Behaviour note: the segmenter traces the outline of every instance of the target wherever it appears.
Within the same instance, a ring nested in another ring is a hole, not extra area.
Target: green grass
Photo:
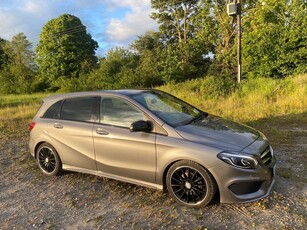
[[[298,114],[307,112],[307,74],[298,76],[290,77],[283,79],[260,78],[243,81],[238,87],[224,82],[213,77],[208,77],[201,79],[197,79],[177,84],[169,84],[158,88],[176,96],[207,112],[239,121],[250,121],[257,120],[262,118],[280,116],[290,114]],[[22,95],[5,95],[0,97],[0,121],[15,119],[24,119],[29,120],[33,117],[39,106],[43,98],[51,94],[43,93],[38,94]]]
[[[0,108],[11,107],[23,105],[36,104],[41,102],[42,98],[46,97],[47,96],[51,94],[43,93],[35,93],[37,94],[33,94],[15,95],[1,95],[0,98]]]
[[[225,85],[221,86],[222,82],[206,78],[202,79],[197,79],[177,84],[170,84],[159,87],[159,89],[170,93],[178,97],[207,112],[232,119],[239,121],[251,121],[273,116],[280,116],[290,114],[298,114],[307,112],[307,75],[299,75],[301,76],[288,77],[284,79],[259,78],[244,81],[238,86],[233,87]]]
[[[39,93],[39,94],[17,95],[1,95],[0,98],[0,121],[6,120],[17,119],[29,119],[33,117],[44,97],[46,97],[51,94],[43,93]]]

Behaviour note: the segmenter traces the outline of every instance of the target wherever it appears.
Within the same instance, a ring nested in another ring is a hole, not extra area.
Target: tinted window
[[[55,103],[47,109],[47,110],[43,116],[43,118],[59,118],[61,105],[62,104],[62,100],[60,101],[59,101]]]
[[[100,108],[100,122],[106,124],[117,126],[128,127],[135,121],[144,120],[144,114],[130,103],[122,99],[116,98],[102,98]]]
[[[94,97],[85,97],[81,98],[76,98],[66,99],[63,104],[61,112],[61,119],[71,120],[80,121],[92,121],[92,116],[95,99]]]

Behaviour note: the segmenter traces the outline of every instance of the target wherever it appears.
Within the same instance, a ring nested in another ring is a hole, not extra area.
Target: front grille
[[[272,163],[273,159],[273,152],[271,147],[269,145],[261,154],[260,156],[263,164],[268,167]]]

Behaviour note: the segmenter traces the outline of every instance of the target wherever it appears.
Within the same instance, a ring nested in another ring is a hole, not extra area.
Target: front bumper
[[[272,189],[275,182],[274,176],[275,174],[275,166],[276,162],[274,158],[274,160],[269,167],[259,165],[257,169],[242,169],[234,167],[223,162],[210,170],[216,180],[219,189],[220,195],[220,203],[239,203],[252,202],[260,199],[265,197],[269,195]]]

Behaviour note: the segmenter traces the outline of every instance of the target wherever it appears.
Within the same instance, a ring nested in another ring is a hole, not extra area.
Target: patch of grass
[[[252,79],[244,81],[238,86],[226,83],[213,77],[208,77],[201,79],[192,80],[177,84],[167,84],[158,88],[176,96],[207,112],[239,121],[251,121],[274,116],[279,116],[287,114],[297,114],[307,112],[307,74],[304,75],[289,77],[282,79],[260,78]],[[40,94],[22,95],[2,95],[0,98],[0,121],[4,121],[10,119],[31,119],[37,110],[43,98],[51,95],[47,93],[38,93]]]
[[[48,93],[38,93],[36,94],[31,94],[13,95],[1,95],[0,100],[0,108],[10,107],[14,107],[22,105],[35,104],[40,103],[41,99],[48,96],[52,94]]]
[[[274,116],[279,116],[289,114],[297,114],[307,112],[307,75],[302,75],[298,76],[288,77],[284,79],[259,78],[243,81],[240,86],[234,87],[227,84],[220,88],[213,84],[221,84],[218,82],[212,81],[208,83],[208,78],[197,79],[177,84],[170,84],[159,87],[162,90],[172,94],[207,112],[239,121],[251,121]],[[228,87],[230,90],[226,90],[222,87]],[[215,91],[211,91],[213,87]]]
[[[31,119],[35,114],[41,103],[42,99],[50,95],[51,94],[43,93],[38,93],[40,94],[17,95],[1,95],[0,100],[0,122],[3,123],[8,121],[6,120],[19,119]]]

